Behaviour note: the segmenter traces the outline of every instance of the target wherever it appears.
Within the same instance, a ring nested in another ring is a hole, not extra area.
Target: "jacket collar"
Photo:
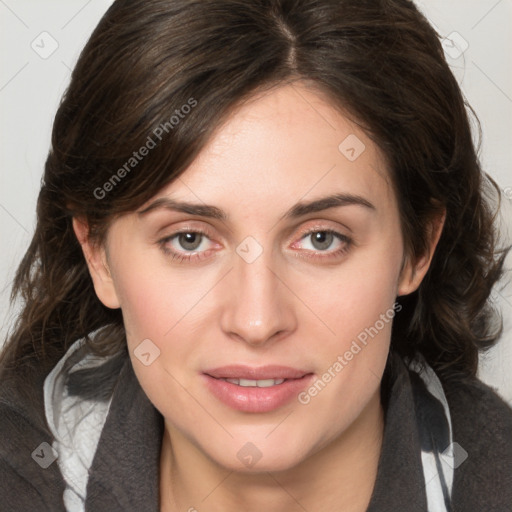
[[[159,483],[160,451],[164,428],[163,417],[151,403],[141,388],[135,375],[129,358],[127,358],[114,389],[111,405],[98,445],[95,457],[92,464],[87,487],[86,511],[110,510],[110,512],[132,510],[159,511]]]
[[[385,423],[383,440],[375,485],[367,512],[379,512],[403,510],[423,512],[427,509],[427,500],[421,458],[421,448],[416,416],[412,385],[409,372],[400,357],[395,354],[390,354],[382,382],[381,395],[385,413]]]
[[[159,471],[161,442],[164,429],[163,418],[151,403],[139,385],[130,361],[127,357],[114,390],[110,410],[104,426],[93,462],[87,487],[86,511],[107,510],[111,511],[140,510],[157,512],[159,508]],[[376,481],[367,512],[380,512],[402,510],[424,512],[427,508],[427,500],[421,460],[421,446],[415,410],[415,400],[409,371],[399,356],[391,355],[387,365],[381,392],[385,413],[385,428]]]

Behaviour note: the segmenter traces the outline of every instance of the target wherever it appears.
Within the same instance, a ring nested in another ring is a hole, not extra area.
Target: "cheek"
[[[138,339],[152,338],[159,339],[164,331],[168,330],[172,327],[173,313],[176,309],[160,280],[156,280],[142,272],[132,272],[124,277],[118,287],[118,291],[121,297],[121,305],[125,327],[128,335],[133,343]]]
[[[124,323],[131,343],[147,338],[154,339],[156,343],[172,336],[172,331],[197,302],[204,291],[204,283],[199,279],[190,279],[190,274],[182,272],[174,266],[173,270],[167,265],[164,257],[153,249],[143,250],[132,250],[125,248],[119,251],[122,256],[116,261],[115,274],[116,291],[120,300]]]
[[[327,333],[315,350],[322,367],[316,386],[307,390],[302,403],[316,403],[312,406],[320,416],[325,416],[327,410],[338,417],[340,423],[352,417],[377,389],[387,360],[393,319],[400,309],[396,302],[396,290],[402,254],[394,248],[391,243],[378,250],[359,251],[358,255],[337,269],[329,280],[324,279],[311,298],[316,314],[330,330],[321,329]],[[315,329],[312,323],[309,329]]]
[[[176,424],[183,424],[183,428],[197,420],[200,411],[190,405],[190,399],[181,384],[185,380],[181,372],[186,362],[190,359],[194,346],[190,341],[190,320],[194,315],[193,303],[198,301],[199,291],[186,285],[191,282],[180,275],[174,275],[170,272],[164,273],[164,267],[149,266],[144,258],[134,255],[129,258],[131,268],[119,266],[118,278],[117,289],[121,297],[121,303],[129,353],[135,374],[142,388],[155,407],[168,417],[173,417]],[[172,405],[169,404],[169,396],[173,396]],[[143,354],[151,354],[144,360]]]
[[[314,310],[320,319],[330,328],[331,335],[326,338],[333,340],[328,344],[334,349],[336,345],[340,349],[366,329],[378,322],[379,331],[383,331],[383,337],[390,334],[390,322],[383,326],[380,317],[393,307],[397,294],[397,285],[401,262],[401,253],[393,248],[392,244],[386,244],[379,250],[370,248],[356,252],[353,257],[333,270],[332,274],[318,278],[316,286],[311,286],[312,282],[308,282],[309,291],[308,302],[314,306]],[[300,293],[306,294],[308,290],[304,287]]]
[[[126,247],[120,247],[115,263],[113,276],[116,290],[121,306],[128,347],[135,370],[140,364],[134,357],[134,353],[144,340],[149,340],[158,348],[153,348],[154,352],[163,351],[163,342],[170,337],[163,337],[178,321],[181,313],[180,300],[180,293],[172,283],[165,282],[161,262],[157,266],[154,255],[142,250],[137,250]],[[169,292],[174,289],[174,293]]]
[[[178,383],[184,382],[184,371],[188,364],[196,360],[196,352],[200,351],[198,340],[206,338],[200,331],[206,327],[205,306],[205,293],[214,286],[219,277],[214,273],[195,273],[197,278],[191,279],[191,272],[169,267],[161,256],[145,252],[125,251],[123,258],[116,264],[116,289],[120,297],[128,348],[134,370],[142,387],[156,406],[164,409],[169,406],[166,402],[171,391],[174,397],[180,397],[182,389]],[[137,355],[151,352],[151,364],[147,366]],[[179,402],[181,398],[176,398],[175,405],[180,411]]]

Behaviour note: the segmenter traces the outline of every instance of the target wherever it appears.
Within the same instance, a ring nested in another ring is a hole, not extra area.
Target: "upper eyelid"
[[[309,223],[309,225],[303,228],[301,226],[298,230],[300,234],[305,234],[315,230],[320,231],[330,231],[328,230],[336,231],[345,230],[352,234],[352,229],[348,226],[339,221],[322,219],[322,220],[313,218],[311,219],[307,219],[297,224]],[[200,222],[202,225],[197,227],[193,224],[186,225],[178,228],[170,236],[184,232],[203,232],[209,236],[213,231],[207,227],[203,227],[204,223],[203,221],[195,219],[191,219],[187,221],[183,221],[189,223]],[[285,230],[286,236],[289,239],[290,233],[297,232],[297,225],[289,227]],[[336,224],[342,228],[332,226],[332,224]],[[158,230],[159,233],[166,229],[164,228]],[[231,235],[232,230],[228,230]]]
[[[317,224],[311,225],[307,227],[299,229],[299,236],[303,236],[315,232],[327,231],[328,232],[335,232],[342,235],[344,234],[339,232],[344,230],[338,227],[334,227],[330,225],[323,225],[319,223]],[[353,231],[349,228],[345,226],[343,228],[351,233]],[[348,236],[349,235],[343,235]]]

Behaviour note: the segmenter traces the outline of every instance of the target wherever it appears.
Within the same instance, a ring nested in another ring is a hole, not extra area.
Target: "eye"
[[[310,244],[313,249],[308,249],[314,252],[312,253],[308,252],[304,253],[301,251],[297,253],[297,257],[306,258],[319,258],[323,259],[328,258],[335,258],[347,253],[353,243],[352,239],[341,233],[334,230],[317,228],[302,234],[300,240],[311,240]],[[334,244],[335,246],[335,250],[329,251],[327,255],[317,255],[318,251],[325,252]]]
[[[210,254],[207,241],[210,240],[209,233],[199,230],[191,230],[188,229],[175,233],[162,239],[157,242],[164,254],[179,262],[185,261],[200,260],[207,258]],[[310,238],[312,247],[311,249],[306,247],[307,251],[297,251],[296,256],[303,258],[314,258],[323,259],[339,257],[347,252],[353,243],[351,239],[345,235],[334,230],[332,229],[316,229],[307,231],[300,236],[300,241]],[[334,243],[335,249],[332,251],[327,251]],[[293,249],[297,247],[297,241],[292,245]],[[326,252],[324,256],[317,253]]]
[[[205,258],[209,250],[205,250],[205,240],[208,239],[208,233],[201,231],[184,230],[173,234],[158,241],[159,246],[166,255],[172,256],[172,260],[184,261],[182,260],[200,259]],[[191,252],[191,254],[186,254],[187,252]]]

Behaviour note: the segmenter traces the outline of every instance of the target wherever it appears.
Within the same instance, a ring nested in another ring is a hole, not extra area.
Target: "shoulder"
[[[512,455],[512,407],[492,388],[478,379],[465,379],[461,382],[452,382],[442,383],[450,407],[455,433],[459,433],[465,437],[474,441],[474,451],[488,447],[483,446],[486,441],[492,442],[493,447],[503,450],[504,454]]]
[[[85,494],[89,467],[108,412],[111,394],[116,386],[121,369],[129,362],[125,352],[110,356],[96,356],[84,337],[71,345],[64,354],[42,362],[34,358],[13,370],[3,370],[0,380],[0,497],[0,511],[24,510],[51,510],[56,512],[65,511],[64,497],[77,492]]]
[[[64,485],[51,448],[52,437],[45,421],[41,384],[43,375],[32,372],[21,372],[16,377],[2,380],[0,384],[0,497],[0,511],[25,510],[64,510],[62,499]],[[24,392],[19,391],[23,388]]]
[[[471,379],[467,378],[462,381],[444,381],[443,386],[450,407],[455,455],[453,498],[455,510],[485,510],[489,512],[512,510],[512,407],[500,397],[494,389],[475,378]]]

